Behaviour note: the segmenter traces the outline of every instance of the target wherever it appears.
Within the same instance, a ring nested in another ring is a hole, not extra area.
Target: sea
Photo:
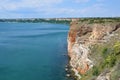
[[[69,80],[66,76],[65,66],[68,64],[67,47],[67,36],[69,27],[70,26],[66,24],[62,24],[44,23],[15,23],[1,22],[0,25],[0,80]]]

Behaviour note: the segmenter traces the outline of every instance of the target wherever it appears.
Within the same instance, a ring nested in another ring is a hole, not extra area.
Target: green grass
[[[93,68],[88,71],[85,75],[83,75],[81,80],[90,80],[94,79],[105,70],[107,69],[110,70],[116,66],[119,62],[120,58],[120,53],[119,55],[120,51],[120,42],[115,41],[115,43],[111,43],[112,42],[105,44],[98,44],[97,46],[97,44],[93,46],[94,47],[90,49],[93,50],[91,52],[92,54],[91,55],[94,60],[95,58],[94,62],[96,62]],[[114,79],[111,80],[116,80],[118,77],[118,73],[119,75],[120,71],[114,71],[116,72],[112,73]],[[111,45],[113,44],[113,46]]]
[[[120,22],[120,17],[112,18],[103,18],[98,17],[94,18],[82,18],[78,21],[81,22],[83,22],[81,23],[85,22],[89,24],[98,23],[107,23],[105,22],[109,23]]]

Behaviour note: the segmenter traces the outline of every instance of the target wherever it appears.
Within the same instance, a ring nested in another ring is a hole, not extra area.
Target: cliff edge
[[[96,20],[92,19],[92,23],[91,24],[91,20],[83,21],[82,21],[79,19],[74,19],[70,24],[70,29],[68,35],[68,54],[70,58],[70,64],[71,68],[74,72],[74,73],[77,77],[78,80],[120,80],[120,20],[116,21],[108,19]],[[99,21],[101,20],[102,22]]]

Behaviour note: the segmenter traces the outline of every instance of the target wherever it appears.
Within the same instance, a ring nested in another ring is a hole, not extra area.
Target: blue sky
[[[0,18],[44,18],[65,17],[120,17],[120,0],[0,0]]]

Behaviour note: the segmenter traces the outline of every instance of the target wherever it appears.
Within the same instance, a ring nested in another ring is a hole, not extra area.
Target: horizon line
[[[29,18],[0,18],[1,19],[74,19],[87,18],[120,18],[120,15],[119,17],[115,16],[117,17],[57,17],[49,18],[51,17],[45,18],[39,18],[41,17],[37,18],[35,17],[31,18],[33,17]]]

